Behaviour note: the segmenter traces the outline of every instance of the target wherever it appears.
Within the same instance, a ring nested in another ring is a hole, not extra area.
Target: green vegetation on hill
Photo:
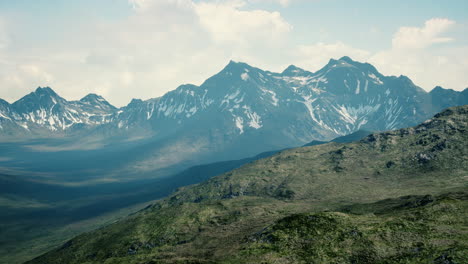
[[[468,171],[468,106],[448,109],[417,127],[373,134],[360,141],[346,144],[337,143],[287,150],[265,159],[253,162],[240,168],[213,178],[201,184],[183,188],[167,198],[119,222],[72,239],[61,247],[33,260],[29,263],[254,263],[424,263],[466,263],[467,249],[467,196],[466,192]]]
[[[280,220],[261,232],[250,237],[237,258],[232,258],[230,262],[266,263],[468,263],[468,192],[460,192],[441,195],[437,197],[429,196],[408,196],[397,199],[388,199],[372,204],[356,205],[346,208],[347,214],[340,212],[307,213],[291,215]]]

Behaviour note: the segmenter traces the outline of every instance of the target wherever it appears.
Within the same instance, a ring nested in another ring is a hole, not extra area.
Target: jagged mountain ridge
[[[322,69],[314,74],[291,65],[282,73],[272,73],[241,63],[231,62],[220,72],[206,81],[199,87],[191,85],[184,85],[158,99],[157,103],[153,100],[141,103],[140,110],[140,120],[145,118],[156,124],[173,120],[177,120],[178,125],[196,116],[224,115],[224,120],[228,121],[228,129],[237,134],[262,129],[267,130],[276,124],[281,123],[279,129],[286,133],[293,129],[299,138],[329,139],[354,132],[362,128],[375,131],[386,130],[413,125],[429,117],[436,112],[441,110],[441,104],[435,103],[431,95],[415,85],[406,76],[388,77],[381,75],[371,64],[355,62],[346,56],[338,60],[332,60]],[[452,102],[444,104],[449,106],[463,104],[465,100],[456,99]],[[122,120],[119,127],[130,128],[131,121]],[[456,92],[451,97],[463,97]]]
[[[281,73],[273,73],[256,68],[243,63],[230,62],[222,71],[205,81],[201,86],[183,85],[159,98],[144,101],[135,99],[125,107],[117,109],[100,96],[91,94],[78,101],[68,102],[49,88],[41,88],[10,105],[3,100],[0,105],[0,130],[5,134],[5,125],[15,126],[24,133],[48,130],[57,132],[85,127],[91,128],[106,125],[117,130],[128,130],[136,127],[160,131],[162,126],[175,126],[182,125],[190,119],[202,118],[213,118],[209,115],[222,115],[227,123],[228,129],[237,134],[267,128],[273,124],[282,123],[284,132],[294,129],[299,137],[306,141],[312,139],[327,139],[351,133],[360,129],[375,130],[387,130],[412,125],[426,118],[445,107],[467,103],[466,91],[461,93],[437,87],[432,93],[427,93],[412,83],[406,76],[388,77],[381,75],[371,64],[355,62],[346,56],[338,60],[332,60],[323,68],[315,73],[304,70],[292,65]],[[296,121],[287,123],[284,119]],[[441,93],[450,95],[441,97]],[[435,99],[431,94],[437,95]]]
[[[8,126],[13,132],[18,131],[22,134],[32,133],[36,134],[65,131],[66,130],[71,130],[80,125],[96,126],[110,121],[109,117],[112,113],[117,111],[117,108],[108,103],[105,99],[100,96],[94,94],[90,94],[78,101],[68,101],[61,97],[48,87],[39,87],[33,92],[27,95],[10,105],[7,101],[2,101],[0,109],[0,131],[6,132]]]

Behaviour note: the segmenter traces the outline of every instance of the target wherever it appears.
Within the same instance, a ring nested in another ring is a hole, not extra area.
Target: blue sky
[[[183,83],[198,84],[221,69],[231,59],[242,61],[267,70],[280,71],[292,63],[315,72],[330,59],[346,55],[358,60],[373,63],[384,75],[407,75],[418,85],[429,91],[437,85],[458,90],[468,87],[468,1],[431,1],[309,0],[232,0],[225,1],[203,0],[98,0],[65,1],[59,0],[17,0],[13,1],[0,1],[0,97],[12,102],[39,86],[50,86],[66,99],[78,99],[91,92],[100,94],[119,106],[127,104],[132,97],[146,99],[159,96]]]

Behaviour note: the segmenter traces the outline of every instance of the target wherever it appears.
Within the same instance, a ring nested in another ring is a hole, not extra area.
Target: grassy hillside
[[[278,263],[363,263],[388,262],[414,263],[430,261],[444,263],[463,263],[466,252],[466,193],[452,193],[466,189],[468,172],[468,105],[449,109],[416,127],[371,135],[358,142],[343,144],[337,143],[287,150],[268,158],[253,162],[238,169],[213,178],[204,183],[183,188],[167,198],[124,220],[92,232],[83,234],[69,241],[61,247],[35,259],[29,263]],[[383,200],[408,195],[414,196],[393,200]],[[430,195],[421,197],[413,195]]]
[[[271,156],[281,150],[262,153],[245,159],[218,162],[191,167],[177,174],[159,179],[127,182],[92,186],[79,186],[75,187],[50,185],[33,182],[24,179],[26,175],[16,176],[0,174],[0,209],[3,213],[0,217],[0,263],[7,263],[11,264],[22,263],[55,248],[78,234],[89,231],[110,223],[135,211],[145,207],[151,201],[167,196],[178,187],[202,182],[218,175],[259,159]],[[371,132],[359,131],[350,135],[336,138],[332,142],[349,142],[360,139]],[[54,161],[50,156],[45,156],[39,163]],[[68,161],[77,159],[65,155],[62,159]],[[48,164],[43,167],[57,169],[55,165]],[[62,169],[68,168],[70,164],[64,163]],[[78,162],[82,167],[86,167],[87,163]]]
[[[430,195],[422,196],[408,196],[397,199],[389,199],[371,204],[359,204],[345,208],[340,212],[305,213],[292,215],[281,219],[261,232],[250,236],[237,257],[231,258],[224,263],[237,263],[241,262],[256,263],[266,262],[271,263],[468,263],[468,192],[460,192],[441,195],[436,197]]]

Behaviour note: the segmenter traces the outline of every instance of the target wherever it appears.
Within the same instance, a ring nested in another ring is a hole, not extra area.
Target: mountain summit
[[[281,74],[284,76],[290,76],[292,77],[297,76],[301,76],[312,75],[313,73],[305,70],[294,65],[289,65]]]

